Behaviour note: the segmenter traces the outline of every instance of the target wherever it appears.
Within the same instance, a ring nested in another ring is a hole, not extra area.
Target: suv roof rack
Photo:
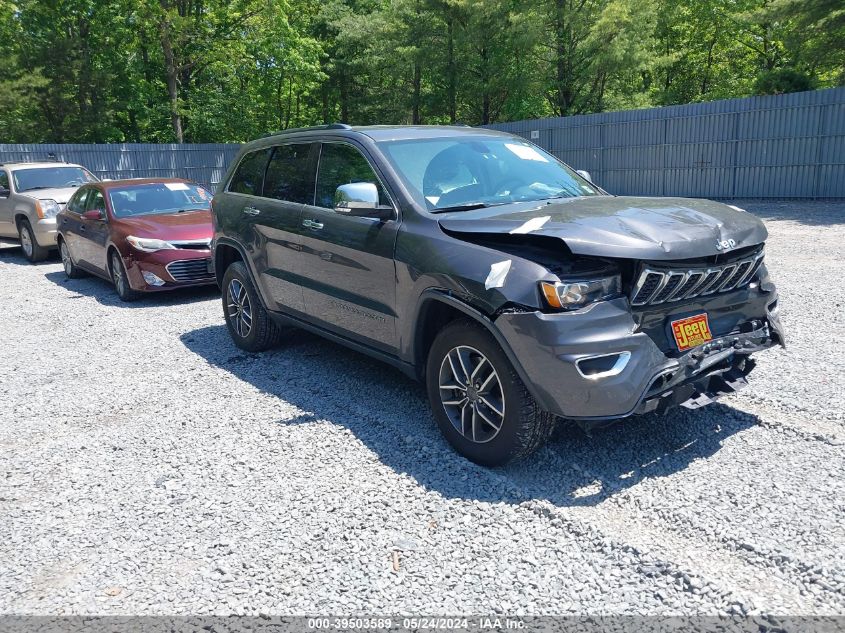
[[[266,138],[283,134],[302,132],[325,130],[350,130],[353,128],[349,125],[344,123],[330,123],[332,124],[327,124],[315,126],[310,126],[295,128],[290,128],[269,133],[264,135],[262,138]]]
[[[42,159],[35,159],[13,160],[0,161],[0,166],[5,165],[25,164],[46,163],[65,163],[66,161],[58,159],[54,152],[48,152],[46,158]]]

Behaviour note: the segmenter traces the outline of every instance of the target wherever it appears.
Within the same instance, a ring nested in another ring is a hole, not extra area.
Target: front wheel
[[[110,257],[110,265],[112,280],[115,288],[120,299],[125,302],[130,302],[139,298],[140,293],[131,288],[122,258],[116,250],[112,250]]]
[[[540,408],[491,334],[478,325],[468,321],[456,321],[444,328],[435,339],[430,350],[426,367],[427,391],[434,415],[443,434],[457,451],[469,459],[484,466],[498,466],[525,457],[542,446],[553,430],[554,416]]]
[[[38,244],[32,227],[28,219],[21,219],[18,225],[19,236],[23,252],[26,258],[32,263],[36,263],[42,261],[48,257],[49,250],[43,247]]]
[[[271,319],[261,303],[244,263],[238,261],[231,264],[225,271],[222,284],[222,301],[226,324],[230,335],[236,345],[245,351],[254,352],[264,351],[278,344],[282,331]]]

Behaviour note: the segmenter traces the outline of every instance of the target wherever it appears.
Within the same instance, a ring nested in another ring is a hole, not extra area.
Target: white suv
[[[25,255],[32,263],[46,258],[50,250],[56,248],[56,216],[79,186],[86,183],[99,181],[97,177],[79,165],[57,162],[12,162],[0,164],[0,238],[10,238],[19,240]]]

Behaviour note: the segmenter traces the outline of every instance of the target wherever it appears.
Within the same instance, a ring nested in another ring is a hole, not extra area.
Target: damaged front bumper
[[[691,408],[702,406],[745,385],[745,378],[754,366],[751,354],[783,342],[784,338],[777,311],[777,294],[772,285],[767,291],[758,287],[737,292],[733,297],[712,298],[710,305],[706,302],[695,311],[735,315],[736,326],[705,344],[679,355],[662,351],[651,337],[640,329],[625,297],[597,303],[575,312],[550,314],[539,312],[504,312],[497,317],[495,324],[505,341],[512,361],[541,407],[560,417],[598,421],[663,410],[679,405]],[[667,313],[667,321],[676,317]]]

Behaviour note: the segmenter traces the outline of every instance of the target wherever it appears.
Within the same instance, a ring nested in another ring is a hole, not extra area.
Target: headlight
[[[143,252],[154,252],[164,250],[175,249],[176,247],[164,240],[148,238],[143,238],[132,236],[127,236],[126,241],[134,248]]]
[[[587,304],[602,300],[621,293],[621,277],[617,275],[606,277],[553,283],[549,282],[541,282],[541,289],[547,303],[551,308],[569,310],[583,307]]]
[[[38,209],[40,217],[45,219],[50,218],[55,218],[60,211],[60,207],[56,201],[51,199],[42,199],[38,201]]]

